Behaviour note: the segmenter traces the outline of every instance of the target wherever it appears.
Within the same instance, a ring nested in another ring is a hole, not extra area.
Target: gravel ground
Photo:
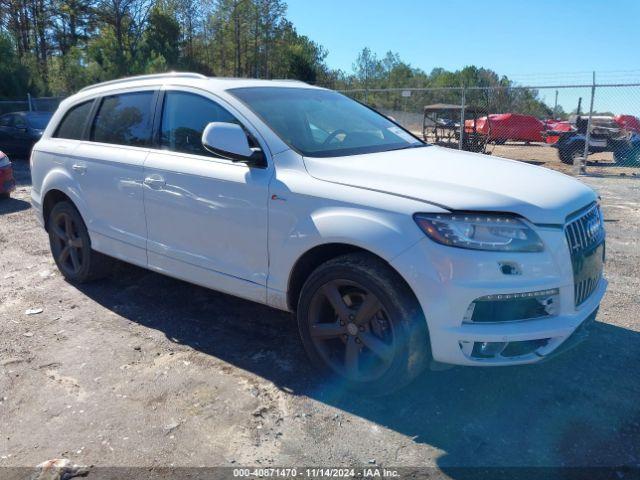
[[[573,165],[567,165],[560,162],[557,149],[548,144],[532,142],[528,144],[522,142],[510,141],[502,145],[488,144],[487,153],[494,156],[524,161],[530,163],[541,165],[569,174],[573,173],[574,169]],[[636,177],[640,176],[640,165],[616,164],[613,158],[612,152],[602,152],[589,155],[587,165],[589,174],[599,176],[627,176]],[[421,138],[421,131],[411,130],[414,134]]]
[[[572,351],[541,365],[492,369],[457,368],[425,374],[408,388],[384,399],[364,398],[346,393],[339,384],[320,379],[306,362],[292,318],[287,314],[129,266],[119,265],[111,278],[78,289],[63,280],[50,257],[47,239],[30,210],[28,164],[16,161],[19,186],[12,200],[0,202],[0,466],[33,466],[48,459],[64,457],[78,464],[102,466],[339,466],[344,465],[433,466],[455,479],[458,466],[640,466],[640,208],[640,181],[630,178],[581,178],[601,192],[608,229],[607,270],[610,286],[591,337]],[[41,313],[26,315],[27,309],[42,309]]]
[[[533,143],[526,145],[522,142],[508,142],[503,145],[489,145],[488,150],[492,155],[507,158],[525,161],[544,165],[567,174],[571,174],[574,169],[573,165],[566,165],[559,161],[557,149],[549,145],[542,143]],[[604,152],[589,155],[587,165],[589,174],[613,176],[638,176],[640,169],[636,166],[631,166],[628,164],[621,165],[614,163],[612,152]]]

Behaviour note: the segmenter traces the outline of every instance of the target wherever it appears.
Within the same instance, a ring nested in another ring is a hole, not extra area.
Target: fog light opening
[[[463,318],[464,323],[496,323],[529,320],[558,315],[560,308],[559,289],[555,288],[541,291],[514,293],[489,295],[477,298],[468,306]]]
[[[474,342],[472,356],[478,358],[493,358],[500,354],[503,351],[507,344],[507,342]]]

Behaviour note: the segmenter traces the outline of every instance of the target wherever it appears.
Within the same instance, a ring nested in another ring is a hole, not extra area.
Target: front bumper
[[[441,246],[425,238],[393,260],[392,264],[406,280],[416,295],[426,317],[430,336],[433,359],[438,362],[461,365],[487,366],[524,364],[537,362],[557,352],[585,320],[590,320],[595,314],[606,290],[607,282],[603,276],[594,291],[583,303],[576,307],[574,302],[573,271],[564,233],[561,229],[547,228],[539,231],[546,246],[545,251],[537,253],[481,252]],[[466,310],[474,300],[489,295],[539,291],[548,289],[559,289],[559,305],[553,315],[511,322],[477,323],[465,321]],[[485,342],[513,345],[508,356],[499,355],[479,357],[475,348]],[[518,275],[506,275],[499,267],[505,263],[518,265]]]

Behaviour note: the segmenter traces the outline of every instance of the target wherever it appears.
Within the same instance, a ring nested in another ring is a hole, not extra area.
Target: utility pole
[[[586,136],[585,141],[585,146],[584,150],[583,157],[580,168],[580,173],[585,173],[586,169],[587,161],[589,150],[589,146],[591,133],[592,119],[594,107],[594,101],[596,86],[596,75],[594,70],[593,74],[591,94],[590,107],[588,119]]]
[[[463,148],[465,133],[465,88],[466,87],[462,86],[461,91],[461,104],[460,123],[459,146],[459,150],[463,150]]]

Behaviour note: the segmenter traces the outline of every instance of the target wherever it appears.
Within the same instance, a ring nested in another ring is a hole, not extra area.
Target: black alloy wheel
[[[85,224],[80,214],[72,203],[65,201],[61,201],[54,206],[49,215],[47,223],[51,251],[57,266],[67,280],[74,283],[84,283],[107,275],[111,271],[112,262],[110,258],[92,249],[89,234]]]
[[[306,280],[302,288],[296,310],[297,320],[302,342],[311,361],[319,370],[338,380],[329,384],[376,395],[388,394],[407,384],[421,372],[431,359],[429,338],[426,321],[416,297],[403,279],[390,265],[374,255],[364,252],[358,252],[337,257],[326,262],[315,269]]]
[[[78,226],[68,211],[60,211],[52,219],[49,228],[53,238],[52,245],[52,252],[59,268],[65,275],[76,276],[80,274],[83,265],[86,260],[86,252],[89,247],[80,236],[78,232]]]
[[[317,350],[329,366],[338,374],[352,381],[360,382],[374,380],[382,376],[391,365],[395,352],[394,326],[389,322],[389,316],[377,296],[357,282],[337,279],[327,283],[317,290],[312,299],[310,309],[311,338]]]

